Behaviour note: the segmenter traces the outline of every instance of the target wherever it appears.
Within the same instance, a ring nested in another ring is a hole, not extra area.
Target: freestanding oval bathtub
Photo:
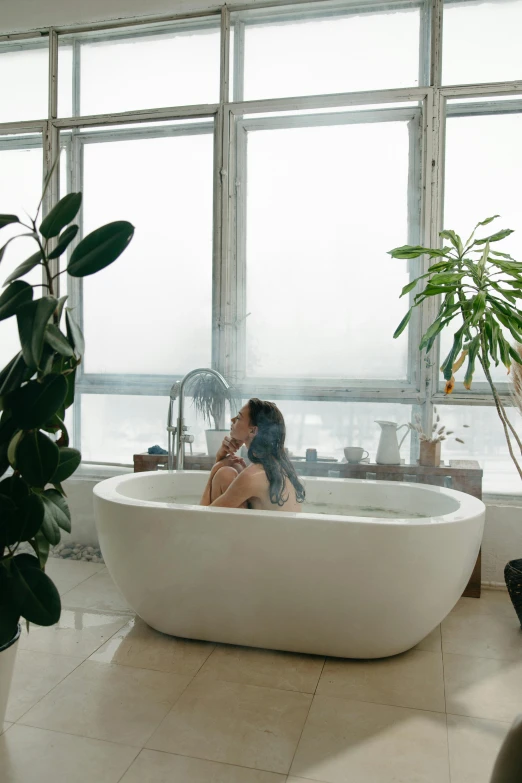
[[[95,515],[102,552],[109,572],[131,606],[147,624],[166,634],[195,639],[282,650],[354,658],[374,658],[394,655],[413,647],[438,625],[460,598],[475,564],[483,533],[485,507],[480,500],[460,492],[428,485],[342,479],[303,478],[308,500],[300,514],[196,506],[209,474],[200,470],[138,473],[107,479],[94,487]]]

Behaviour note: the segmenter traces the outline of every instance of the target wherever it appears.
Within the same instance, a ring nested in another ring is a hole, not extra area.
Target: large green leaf
[[[115,221],[95,230],[85,237],[76,247],[71,255],[67,269],[68,273],[74,277],[83,277],[96,273],[110,264],[119,257],[132,239],[135,230],[132,224],[126,221]]]
[[[0,419],[0,476],[3,475],[9,466],[8,450],[9,444],[16,430],[16,426],[9,411],[4,411]]]
[[[452,230],[444,230],[439,233],[439,237],[449,239],[452,244],[456,248],[459,255],[462,255],[463,251],[463,247],[461,238]]]
[[[49,556],[50,545],[44,534],[42,530],[40,529],[32,541],[30,542],[35,550],[36,553],[39,560],[40,566],[43,570],[44,569]]]
[[[81,452],[73,448],[65,447],[60,449],[60,461],[57,469],[50,482],[54,484],[63,482],[73,474],[81,463]]]
[[[33,290],[32,286],[25,282],[17,280],[10,285],[0,296],[0,321],[15,315],[19,307],[33,299]]]
[[[70,193],[65,196],[59,201],[42,222],[40,228],[40,233],[47,239],[57,236],[63,228],[71,222],[77,214],[81,205],[82,197],[82,193]]]
[[[478,323],[484,314],[486,306],[486,291],[479,291],[479,293],[473,298],[472,303],[472,310],[473,314],[471,324],[474,325],[478,324]]]
[[[422,337],[421,342],[419,346],[419,351],[426,347],[432,338],[437,336],[437,335],[442,329],[444,324],[442,318],[437,318],[430,326]],[[426,351],[429,352],[429,350]]]
[[[463,326],[455,332],[452,348],[444,361],[441,368],[445,380],[450,380],[453,374],[453,366],[462,346],[464,330],[464,326]]]
[[[56,471],[59,461],[59,450],[55,443],[43,433],[37,430],[25,433],[18,445],[16,453],[17,468],[21,473],[23,477],[31,486],[43,488],[50,480]]]
[[[57,305],[57,300],[53,297],[45,296],[23,305],[17,310],[18,329],[24,360],[28,367],[35,370],[38,368],[42,354],[46,326]]]
[[[406,245],[395,248],[388,252],[393,258],[402,259],[409,259],[416,258],[422,255],[426,254],[432,257],[446,257],[449,248],[444,248],[440,249],[428,248],[421,246]]]
[[[64,334],[60,330],[58,327],[53,324],[47,324],[45,331],[45,340],[54,350],[62,355],[71,357],[74,356],[74,350]]]
[[[478,245],[482,244],[486,242],[491,242],[498,241],[508,236],[513,233],[513,229],[504,229],[494,234],[487,237],[475,240],[473,244]]]
[[[36,380],[30,381],[9,397],[9,403],[11,407],[13,418],[18,427],[24,431],[41,427],[56,413],[62,408],[67,392],[67,382],[62,375],[52,374],[45,377],[42,382]]]
[[[83,356],[85,349],[85,343],[82,331],[80,327],[72,315],[71,309],[66,307],[66,319],[67,335],[69,340],[74,346],[75,351],[79,356]]]
[[[64,307],[68,297],[69,296],[65,295],[59,299],[57,305],[55,313],[56,317],[56,323],[59,324],[61,319]]]
[[[41,262],[42,256],[41,250],[39,250],[28,258],[13,271],[4,282],[4,286],[21,277],[30,271]]]
[[[48,489],[43,493],[42,498],[45,508],[45,513],[52,518],[58,527],[69,533],[71,532],[71,514],[67,503],[64,497],[55,489]]]
[[[415,288],[419,281],[419,279],[415,279],[409,283],[404,286],[401,292],[400,297],[401,297],[413,290]]]
[[[60,257],[76,236],[79,229],[78,225],[75,224],[68,226],[58,238],[58,242],[54,250],[48,254],[48,259],[54,259]]]
[[[51,546],[55,546],[60,542],[61,536],[60,528],[55,518],[55,511],[56,507],[52,501],[43,494],[42,496],[42,500],[44,507],[44,516],[41,529],[43,534]]]
[[[54,624],[59,620],[61,611],[61,603],[59,594],[54,584],[41,569],[38,559],[30,555],[18,555],[13,558],[11,566],[11,580],[10,589],[11,597],[20,615],[30,622],[43,626],[49,626]]]
[[[0,229],[10,224],[20,222],[18,217],[16,215],[8,214],[0,214]]]
[[[464,380],[464,387],[469,390],[471,387],[475,366],[476,359],[480,346],[479,336],[477,335],[471,342],[468,347],[468,362]]]
[[[20,352],[12,359],[0,373],[0,397],[5,396],[19,387],[23,381],[27,379],[27,373],[28,369],[23,359],[22,353]]]
[[[68,408],[73,404],[74,400],[75,392],[75,388],[76,368],[74,368],[72,372],[68,373],[65,377],[67,382],[67,393],[66,398],[64,404],[64,409]]]
[[[404,317],[395,331],[393,337],[396,338],[403,332],[410,320],[412,312],[412,308],[410,308]]]

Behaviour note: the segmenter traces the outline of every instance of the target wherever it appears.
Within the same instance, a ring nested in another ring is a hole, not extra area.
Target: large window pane
[[[474,0],[470,2],[460,0],[444,4],[443,56],[443,84],[464,84],[518,80],[522,78],[522,48],[520,44],[520,31],[522,27],[522,0]]]
[[[134,238],[122,257],[105,270],[84,280],[84,323],[86,338],[85,371],[93,373],[181,374],[198,365],[209,366],[211,350],[212,221],[213,137],[211,130],[197,128],[193,133],[156,138],[147,137],[113,141],[92,140],[84,145],[84,234],[111,220],[128,219],[136,228]]]
[[[408,280],[407,262],[391,260],[386,251],[406,241],[416,217],[409,214],[408,180],[410,165],[410,134],[414,128],[406,120],[380,123],[359,123],[253,131],[248,134],[246,216],[246,371],[248,376],[310,378],[405,379],[407,375],[407,331],[397,341],[391,338],[408,305],[398,295]]]
[[[520,493],[522,488],[520,478],[510,458],[502,426],[497,414],[495,407],[477,406],[460,406],[442,405],[437,408],[441,418],[441,423],[454,432],[453,436],[442,444],[442,458],[446,461],[450,459],[476,459],[484,471],[483,488],[485,492],[497,493]],[[507,408],[510,420],[521,437],[522,431],[520,416],[515,409]],[[455,435],[465,441],[463,445],[453,439]],[[514,442],[514,450],[520,459],[520,451]]]
[[[333,15],[331,4],[319,3],[311,12],[308,6],[285,9],[283,18],[277,16],[271,21],[256,13],[236,15],[235,38],[239,35],[244,22],[244,100],[379,89],[417,85],[419,80],[420,6],[390,3],[377,9],[359,7],[359,11]]]
[[[41,195],[42,183],[42,150],[40,137],[25,141],[0,137],[0,213],[17,214],[22,220],[26,220],[26,214],[34,216]],[[37,248],[33,238],[23,237],[10,243],[5,253],[0,266],[0,286],[16,267],[35,252]],[[0,322],[0,367],[4,366],[20,349],[16,318],[10,318]],[[11,238],[28,230],[13,224],[2,229],[1,242],[2,246]],[[41,284],[41,267],[38,266],[22,279],[32,284]],[[40,289],[36,289],[39,295]]]
[[[93,37],[77,37],[76,59],[70,64],[78,69],[79,99],[80,112],[85,115],[111,113],[146,108],[218,102],[219,97],[219,17],[161,30],[138,32],[134,29],[119,33],[107,33]],[[59,106],[60,116],[65,116],[71,111],[67,103]]]
[[[502,228],[518,229],[522,212],[522,193],[520,189],[520,181],[522,177],[522,150],[520,146],[522,131],[522,114],[503,114],[478,116],[448,117],[446,133],[446,170],[444,216],[444,227],[462,234],[465,241],[477,222],[495,214],[502,215],[490,226],[484,227],[478,237],[487,235]],[[517,231],[497,245],[499,249],[522,262],[522,231]],[[452,336],[457,327],[445,328],[441,340],[441,353],[445,356],[449,352],[452,342]],[[492,367],[493,380],[507,381],[506,368],[500,364],[498,368]],[[475,381],[486,381],[482,369],[478,368],[475,373]],[[512,342],[511,335],[505,335]]]
[[[48,114],[48,50],[47,43],[36,46],[29,44],[0,44],[0,82],[1,88],[0,111],[0,122],[14,122],[22,120],[39,119],[45,119]]]

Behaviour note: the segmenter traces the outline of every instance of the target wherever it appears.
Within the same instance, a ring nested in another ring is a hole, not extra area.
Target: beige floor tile
[[[46,572],[55,584],[61,595],[70,590],[97,573],[105,569],[105,565],[81,561],[64,560],[57,558],[49,558],[46,567]]]
[[[507,590],[495,590],[482,588],[480,599],[472,598],[461,598],[452,611],[452,614],[472,613],[502,615],[509,617],[517,624],[517,618]]]
[[[91,656],[91,660],[104,663],[112,663],[166,672],[173,672],[183,675],[194,676],[214,649],[214,645],[208,643],[181,639],[165,635],[152,629],[140,618],[133,618],[95,653]]]
[[[413,650],[401,655],[383,659],[366,661],[331,659],[327,660],[317,688],[317,694],[360,701],[414,708],[438,712],[445,712],[445,706],[442,658],[441,653]]]
[[[8,728],[10,728],[13,724],[9,722],[5,721],[4,720],[3,725],[0,726],[0,735],[1,735],[6,732]]]
[[[59,622],[55,625],[50,627],[42,627],[31,625],[28,633],[24,624],[19,644],[20,649],[32,650],[42,652],[86,658],[96,650],[124,625],[128,622],[128,615],[117,615],[105,613],[63,609]]]
[[[510,722],[522,711],[522,661],[512,661],[444,653],[444,671],[447,713]]]
[[[451,783],[489,783],[492,769],[504,738],[511,724],[468,717],[448,715],[448,734],[450,761]]]
[[[27,725],[141,747],[156,728],[188,684],[190,678],[177,675],[124,666],[111,665],[86,661],[71,676],[25,715],[21,722]]]
[[[4,783],[55,783],[60,780],[69,783],[117,783],[136,756],[138,749],[101,741],[33,728],[16,724],[0,740],[0,780]]]
[[[440,652],[442,648],[441,641],[441,629],[439,625],[424,639],[412,649],[423,651],[434,652]]]
[[[191,684],[158,729],[147,743],[148,748],[268,771],[284,773],[288,772],[309,708],[312,696],[306,694],[221,681],[202,679]]]
[[[446,716],[442,714],[333,698],[316,695],[291,769],[291,775],[328,783],[408,783],[449,783]]]
[[[262,771],[199,759],[148,750],[143,750],[139,755],[122,779],[121,783],[168,783],[285,783],[286,775]]]
[[[38,702],[75,669],[82,663],[81,658],[58,655],[19,649],[16,656],[14,674],[9,697],[6,715],[6,720],[15,722]]]
[[[132,612],[131,608],[127,603],[111,578],[106,568],[86,580],[63,595],[61,604],[66,608],[96,610],[118,613],[123,612]]]
[[[324,658],[310,655],[302,655],[254,648],[219,645],[205,663],[199,676],[259,686],[276,688],[307,693],[314,693],[324,664]]]
[[[522,659],[522,630],[513,611],[513,616],[475,613],[461,611],[449,615],[442,623],[442,646],[444,652],[463,655],[518,660]]]

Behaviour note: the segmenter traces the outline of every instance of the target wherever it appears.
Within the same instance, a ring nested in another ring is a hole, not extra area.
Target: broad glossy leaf
[[[419,281],[420,280],[416,279],[403,287],[400,297],[401,297],[408,293],[415,288]]]
[[[57,246],[48,256],[49,259],[54,259],[60,257],[62,254],[77,235],[79,228],[75,223],[64,230],[62,234],[59,236]]]
[[[44,425],[63,406],[67,392],[67,383],[63,375],[50,374],[41,382],[34,380],[26,384],[11,396],[9,400],[14,421],[21,430],[28,430],[38,428]]]
[[[77,214],[81,205],[82,197],[82,193],[69,193],[60,200],[41,223],[40,232],[47,239],[57,236],[63,228],[71,222]]]
[[[21,351],[9,362],[0,374],[0,396],[6,396],[20,386],[23,381],[27,379],[28,369],[23,359]]]
[[[464,328],[463,326],[454,333],[454,338],[452,348],[444,361],[440,369],[444,376],[445,380],[450,380],[453,374],[453,367],[456,357],[461,349],[463,340]]]
[[[8,214],[0,214],[0,229],[10,224],[20,222],[18,217],[16,215]]]
[[[393,337],[394,339],[398,337],[403,332],[410,320],[412,312],[412,308],[410,308],[407,313],[404,317],[395,331]]]
[[[51,323],[46,326],[45,333],[45,340],[53,349],[62,355],[71,357],[74,356],[74,350],[64,334],[60,330],[58,327]]]
[[[519,364],[522,364],[522,358],[518,352],[512,346],[508,344],[509,350],[509,352],[514,361]]]
[[[42,254],[40,250],[38,250],[15,269],[4,282],[4,286],[28,273],[30,271],[41,262]]]
[[[501,332],[499,332],[498,339],[499,350],[500,354],[500,358],[509,373],[512,365],[509,349],[509,343],[506,341]]]
[[[85,342],[82,330],[74,318],[70,309],[66,307],[66,319],[67,335],[69,340],[74,346],[75,351],[79,356],[83,356],[85,349]]]
[[[68,504],[63,496],[56,489],[48,489],[43,493],[42,498],[46,510],[46,514],[51,515],[55,523],[63,530],[69,534],[71,531],[71,516]]]
[[[43,534],[51,546],[55,546],[61,541],[61,535],[60,528],[55,518],[56,514],[55,513],[56,507],[50,499],[45,497],[45,493],[43,493],[41,498],[44,506],[44,516],[41,529]]]
[[[464,379],[464,387],[468,390],[470,390],[474,372],[476,359],[480,346],[479,337],[478,335],[470,342],[468,349],[468,362],[466,372]]]
[[[479,245],[489,241],[490,242],[498,241],[508,236],[513,233],[513,229],[504,229],[494,234],[487,237],[475,240],[473,244],[475,245]]]
[[[75,389],[76,367],[74,370],[65,376],[67,383],[67,393],[64,405],[65,410],[68,408],[74,403]]]
[[[25,433],[18,445],[16,456],[17,468],[29,485],[43,488],[50,480],[56,471],[59,460],[59,450],[55,443],[43,433],[37,430]]]
[[[419,350],[421,350],[427,345],[429,341],[439,333],[443,327],[443,323],[442,319],[438,318],[432,323],[423,336],[421,342],[419,346]]]
[[[134,227],[128,221],[115,221],[95,230],[85,237],[76,247],[71,255],[67,270],[70,275],[76,277],[84,277],[96,273],[110,264],[119,257],[132,239],[134,232]]]
[[[57,469],[51,480],[53,484],[63,482],[73,474],[81,463],[81,453],[75,449],[66,447],[60,449],[60,461]]]
[[[67,295],[64,296],[59,298],[58,301],[57,305],[56,310],[57,323],[59,324],[61,319],[64,307],[68,297]]]
[[[9,444],[7,452],[7,456],[10,464],[16,471],[16,450],[21,438],[23,435],[23,431],[16,431],[13,436]]]
[[[463,247],[461,238],[452,230],[444,230],[439,233],[439,237],[449,239],[450,241],[457,250],[460,256],[463,252]]]
[[[16,314],[19,307],[33,299],[33,290],[32,286],[25,282],[18,280],[10,284],[0,296],[0,320],[3,320]]]
[[[472,299],[472,306],[473,314],[471,323],[474,325],[478,324],[484,313],[486,305],[486,295],[485,291],[481,291]]]
[[[45,296],[23,305],[17,311],[18,328],[24,361],[29,368],[36,370],[40,363],[44,343],[45,329],[49,320],[57,306],[57,300],[53,297]]]
[[[50,579],[41,569],[38,559],[30,555],[16,555],[13,559],[11,566],[12,581],[11,586],[11,596],[21,616],[30,622],[43,626],[49,626],[54,624],[59,620],[61,611],[61,603],[59,594],[54,584]]]
[[[50,545],[44,534],[42,530],[40,529],[34,538],[34,544],[31,542],[37,554],[41,568],[44,569],[48,559],[50,549]]]
[[[440,272],[435,274],[430,278],[429,283],[430,286],[450,284],[460,282],[465,273]]]

